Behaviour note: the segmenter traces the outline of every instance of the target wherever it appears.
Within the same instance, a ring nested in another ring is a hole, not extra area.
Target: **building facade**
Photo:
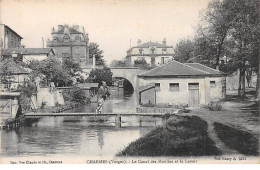
[[[190,63],[184,64],[176,61],[172,61],[160,67],[156,68],[148,71],[138,76],[139,78],[139,86],[146,86],[152,83],[155,83],[155,103],[160,103],[178,105],[182,104],[183,105],[195,106],[201,104],[207,104],[212,101],[217,101],[221,99],[225,96],[225,85],[223,80],[226,76],[217,70],[213,69],[197,63]],[[147,98],[142,98],[139,100],[143,103],[147,103],[154,100]]]
[[[2,24],[0,24],[0,47],[3,49],[13,48],[17,48],[21,47],[21,41],[23,38],[12,29],[6,25]]]
[[[172,46],[170,46],[166,45],[166,41],[165,38],[162,42],[162,44],[155,42],[147,42],[142,44],[141,40],[138,40],[137,45],[138,43],[138,45],[131,48],[127,51],[126,61],[128,66],[134,66],[136,60],[145,60],[147,64],[148,64],[151,66],[158,66],[166,63],[172,60],[174,51]]]
[[[46,59],[51,56],[55,56],[55,53],[53,49],[51,48],[10,48],[2,51],[2,61],[7,59],[12,58],[16,60],[22,61],[26,63],[27,63],[33,60],[41,61]]]
[[[29,73],[26,69],[19,65],[11,59],[0,63],[0,74],[1,80],[0,85],[0,89],[1,91],[18,90],[16,89],[20,86],[18,85],[23,85],[24,83],[28,78]]]
[[[81,64],[81,66],[84,66],[89,64],[89,50],[88,45],[89,41],[88,34],[85,33],[84,28],[84,26],[81,31],[78,25],[74,25],[71,27],[67,25],[58,25],[58,29],[53,28],[51,33],[52,39],[47,41],[47,46],[53,48],[56,55],[58,57],[61,59],[68,57],[72,57],[73,59]]]

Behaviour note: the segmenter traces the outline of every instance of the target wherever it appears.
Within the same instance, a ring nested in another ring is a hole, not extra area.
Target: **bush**
[[[86,96],[85,91],[78,88],[74,89],[73,89],[68,92],[63,93],[64,100],[67,102],[72,102],[84,104],[84,103],[88,102],[88,100]]]
[[[178,116],[170,117],[165,117],[166,121],[164,127],[159,127],[149,133],[143,137],[133,142],[122,151],[116,155],[119,156],[198,156],[219,155],[220,151],[216,147],[214,142],[208,137],[207,132],[207,122],[198,117],[194,116],[191,117],[187,116]]]

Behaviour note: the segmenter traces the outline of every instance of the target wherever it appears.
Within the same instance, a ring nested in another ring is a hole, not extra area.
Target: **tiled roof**
[[[174,60],[172,61],[159,67],[157,67],[144,73],[139,75],[139,77],[177,77],[196,76],[209,76],[213,75],[217,76],[221,76],[223,74],[220,72],[208,72],[209,69],[205,66],[207,68],[202,67],[199,69],[188,65],[183,63],[178,62]]]
[[[147,48],[151,46],[155,46],[159,48],[169,48],[173,46],[170,46],[158,43],[154,42],[147,42],[145,43],[144,43],[140,45],[133,47],[134,48]]]
[[[23,68],[13,61],[12,60],[10,61],[6,61],[0,64],[0,74],[3,74],[3,68],[4,68],[6,72],[12,74],[10,75],[24,74],[28,74],[30,73]]]
[[[71,34],[84,34],[72,28],[69,28],[70,35]],[[62,30],[57,31],[51,34],[64,34],[64,29],[65,31],[64,27]]]
[[[221,72],[217,70],[206,66],[199,63],[185,63],[185,64],[200,70],[203,70],[211,74],[223,74]]]
[[[34,54],[49,54],[52,50],[53,52],[52,48],[7,48],[9,49],[4,49],[2,53],[2,55],[9,55],[13,53],[23,54],[27,55]]]

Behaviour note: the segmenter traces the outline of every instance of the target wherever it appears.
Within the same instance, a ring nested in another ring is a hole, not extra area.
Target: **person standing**
[[[110,93],[107,86],[106,87],[106,82],[102,81],[100,86],[99,87],[97,96],[98,98],[98,105],[96,109],[96,113],[101,114],[103,110],[103,104],[106,99],[109,94],[110,96]]]

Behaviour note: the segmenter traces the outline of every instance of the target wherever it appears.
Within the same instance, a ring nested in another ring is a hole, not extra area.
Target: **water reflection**
[[[50,118],[43,118],[36,126],[28,127],[23,127],[17,130],[1,131],[1,155],[8,156],[47,156],[56,155],[64,156],[64,154],[68,156],[78,156],[82,155],[87,156],[113,156],[131,142],[142,136],[154,128],[154,121],[150,121],[153,119],[160,123],[160,118],[145,117],[141,118],[123,118],[122,127],[118,129],[114,126],[114,122],[113,118],[107,118],[110,120],[103,122],[99,122],[91,121],[91,118],[85,117],[81,121],[75,122],[64,121],[65,118],[60,117],[54,118],[48,117]],[[140,119],[144,122],[143,127],[139,127]]]
[[[135,92],[131,94],[128,94],[121,88],[117,89],[112,89],[111,94],[111,96],[105,100],[103,107],[103,112],[116,113],[132,112],[136,112],[136,108],[138,104],[138,94],[139,93]],[[91,113],[95,112],[97,105],[97,103],[91,103],[80,107],[66,112],[91,112]]]
[[[46,117],[41,119],[38,123],[34,123],[31,127],[22,127],[16,130],[4,130],[0,131],[1,135],[1,145],[0,156],[15,156],[23,157],[34,156],[102,156],[100,157],[115,156],[120,151],[125,148],[128,144],[146,134],[157,126],[162,124],[161,118],[151,117],[122,117],[121,127],[116,127],[115,117],[104,116],[100,117],[91,116],[93,117]],[[126,95],[121,92],[116,93],[112,93],[111,98],[105,101],[104,108],[104,112],[128,112],[130,111],[135,112],[135,108],[138,100],[136,100],[137,96],[135,93],[131,95]],[[93,103],[73,110],[73,112],[93,112],[96,108],[96,103]]]

